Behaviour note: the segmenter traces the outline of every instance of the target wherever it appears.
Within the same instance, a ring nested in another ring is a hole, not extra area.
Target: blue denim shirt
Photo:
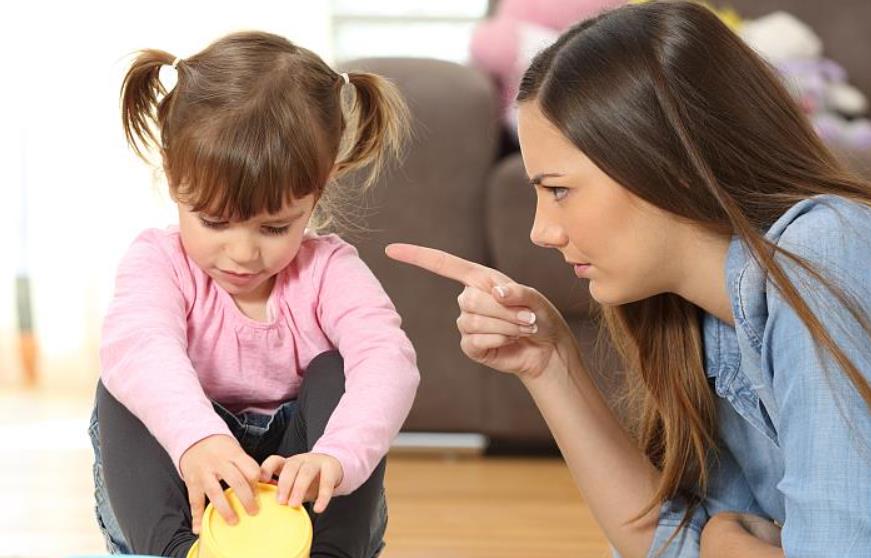
[[[782,525],[782,546],[786,557],[871,556],[871,413],[846,376],[826,351],[817,352],[810,333],[799,317],[765,277],[744,243],[735,236],[729,246],[725,271],[735,324],[734,328],[709,314],[703,314],[704,366],[716,395],[720,444],[719,459],[710,466],[710,488],[701,506],[660,556],[667,557],[698,557],[700,532],[709,518],[722,511],[747,512],[770,518]],[[769,240],[809,261],[817,270],[856,299],[866,315],[871,315],[871,208],[836,196],[820,196],[797,203],[765,233]],[[801,295],[867,381],[871,379],[871,340],[862,334],[862,328],[838,299],[788,260],[777,257]],[[685,508],[674,500],[664,503],[649,556],[654,557],[681,522]]]

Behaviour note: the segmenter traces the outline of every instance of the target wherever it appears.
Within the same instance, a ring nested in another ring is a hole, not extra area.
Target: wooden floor
[[[535,558],[608,557],[608,546],[576,491],[564,463],[555,459],[484,458],[467,456],[399,454],[391,456],[386,480],[390,515],[384,558],[450,557],[455,558]],[[92,510],[91,455],[86,434],[89,405],[87,397],[6,390],[0,393],[0,494],[5,501],[0,506],[0,557],[61,557],[103,551],[102,539],[96,527]]]

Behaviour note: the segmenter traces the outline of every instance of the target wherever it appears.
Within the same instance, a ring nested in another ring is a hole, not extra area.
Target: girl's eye
[[[264,226],[262,228],[265,234],[270,235],[274,235],[276,236],[284,234],[290,229],[290,225],[285,225],[280,227]]]
[[[554,200],[559,201],[565,198],[568,193],[569,188],[561,187],[545,187],[552,195]]]
[[[206,227],[211,229],[220,230],[225,228],[229,224],[225,221],[211,221],[201,217],[199,219],[202,224]]]

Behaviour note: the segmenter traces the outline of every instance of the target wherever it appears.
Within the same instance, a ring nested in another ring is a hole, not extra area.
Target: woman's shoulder
[[[811,260],[821,260],[820,263],[840,263],[846,265],[867,265],[867,259],[871,245],[871,205],[855,200],[833,195],[822,195],[804,200],[791,207],[769,230],[766,237],[781,248]],[[851,259],[860,255],[864,257],[855,261]]]
[[[805,262],[825,280],[855,298],[871,300],[871,267],[867,264],[871,251],[871,207],[861,202],[838,196],[827,195],[804,199],[791,207],[767,230],[766,239]],[[728,274],[733,311],[757,348],[761,347],[763,332],[771,327],[770,318],[790,309],[782,294],[762,267],[750,255],[749,250],[737,237],[730,248]],[[777,254],[775,258],[787,276],[807,303],[816,310],[839,305],[830,290],[822,287],[817,279],[786,254]]]

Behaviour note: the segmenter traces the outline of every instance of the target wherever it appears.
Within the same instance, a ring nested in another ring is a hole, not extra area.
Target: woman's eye
[[[545,187],[551,194],[556,201],[560,201],[566,196],[568,192],[568,188],[560,187]]]
[[[220,230],[226,227],[228,223],[225,221],[213,221],[200,217],[199,219],[202,224],[206,227],[212,229]]]
[[[264,232],[269,235],[281,235],[286,233],[289,229],[291,225],[286,225],[281,227],[265,226],[262,227]]]

